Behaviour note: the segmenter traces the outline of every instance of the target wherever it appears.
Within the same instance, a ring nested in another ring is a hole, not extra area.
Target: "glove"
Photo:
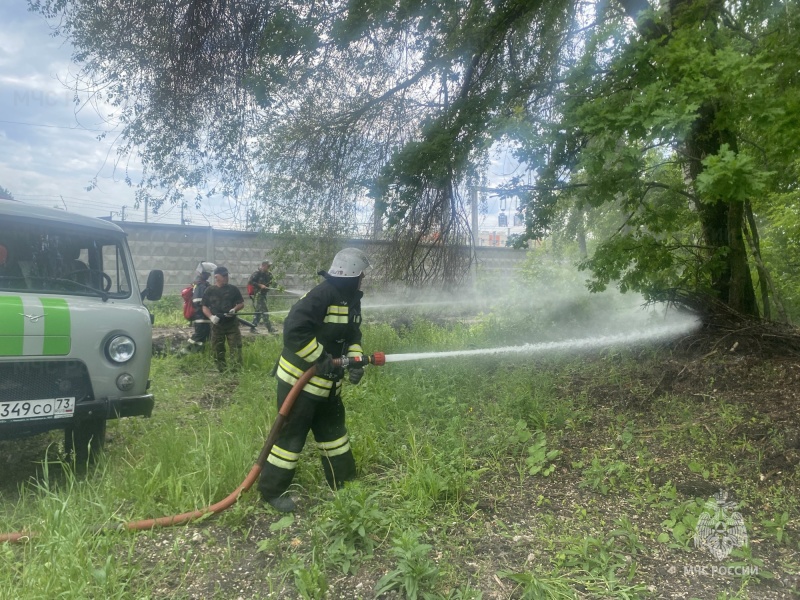
[[[216,315],[213,315],[210,317],[210,321],[215,325],[219,324],[221,319],[220,318],[220,317]]]
[[[350,383],[354,384],[358,384],[362,378],[364,374],[364,368],[354,368],[349,370],[349,379]]]
[[[323,353],[317,361],[316,366],[316,374],[324,377],[332,374],[337,370],[333,363],[333,357],[328,353]]]
[[[236,312],[235,308],[231,308],[226,314],[226,316],[230,317],[234,317],[236,316]]]

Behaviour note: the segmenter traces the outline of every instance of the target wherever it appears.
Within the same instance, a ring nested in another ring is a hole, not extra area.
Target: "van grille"
[[[26,362],[0,362],[0,401],[29,400],[65,397],[75,397],[76,402],[89,401],[93,400],[93,393],[86,365],[79,361],[48,361]]]

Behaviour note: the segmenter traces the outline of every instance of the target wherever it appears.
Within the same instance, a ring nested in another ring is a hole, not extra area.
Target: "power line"
[[[0,123],[14,124],[27,126],[48,128],[65,129],[75,131],[99,132],[108,133],[114,130],[100,129],[93,129],[80,126],[75,127],[43,124],[39,124],[7,120],[0,120]]]

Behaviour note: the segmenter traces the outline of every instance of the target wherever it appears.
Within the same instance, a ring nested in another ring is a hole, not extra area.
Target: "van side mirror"
[[[152,270],[148,276],[146,287],[142,292],[142,298],[153,301],[157,301],[162,297],[164,285],[164,275],[162,270]]]

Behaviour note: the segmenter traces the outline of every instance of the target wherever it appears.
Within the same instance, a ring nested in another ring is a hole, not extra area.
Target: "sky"
[[[67,86],[78,72],[78,67],[71,61],[72,47],[61,38],[54,38],[49,24],[40,14],[28,12],[26,0],[3,0],[0,4],[0,185],[10,191],[15,199],[32,204],[56,207],[96,217],[111,217],[121,221],[123,209],[126,220],[144,221],[144,208],[135,208],[135,190],[124,182],[127,173],[136,182],[142,167],[136,157],[119,162],[117,152],[121,139],[110,115],[113,109],[109,106],[75,105],[72,92]],[[233,224],[225,205],[219,204],[200,211],[191,206],[185,209],[183,217],[188,224],[232,228]],[[149,213],[148,221],[161,223],[181,223],[181,208],[165,207],[160,214]],[[97,186],[91,192],[86,189],[96,177]],[[105,132],[105,138],[97,140]]]
[[[142,167],[136,157],[118,158],[117,153],[121,140],[114,122],[112,107],[84,103],[76,106],[69,86],[80,69],[71,60],[72,46],[61,38],[53,38],[51,26],[41,15],[27,11],[27,0],[1,0],[0,5],[0,185],[10,191],[16,199],[31,204],[55,207],[96,217],[109,217],[141,222],[145,220],[144,208],[135,208],[135,190],[124,182],[127,174],[136,183]],[[236,228],[232,209],[223,199],[196,209],[192,204],[182,212],[179,206],[164,207],[159,214],[148,213],[148,222],[179,224],[184,220],[187,224],[223,228]],[[516,171],[519,166],[504,153],[494,158],[488,177],[490,181]],[[496,228],[500,207],[498,198],[489,197],[489,215],[481,218],[480,229]],[[90,191],[86,189],[94,179],[97,186]]]

